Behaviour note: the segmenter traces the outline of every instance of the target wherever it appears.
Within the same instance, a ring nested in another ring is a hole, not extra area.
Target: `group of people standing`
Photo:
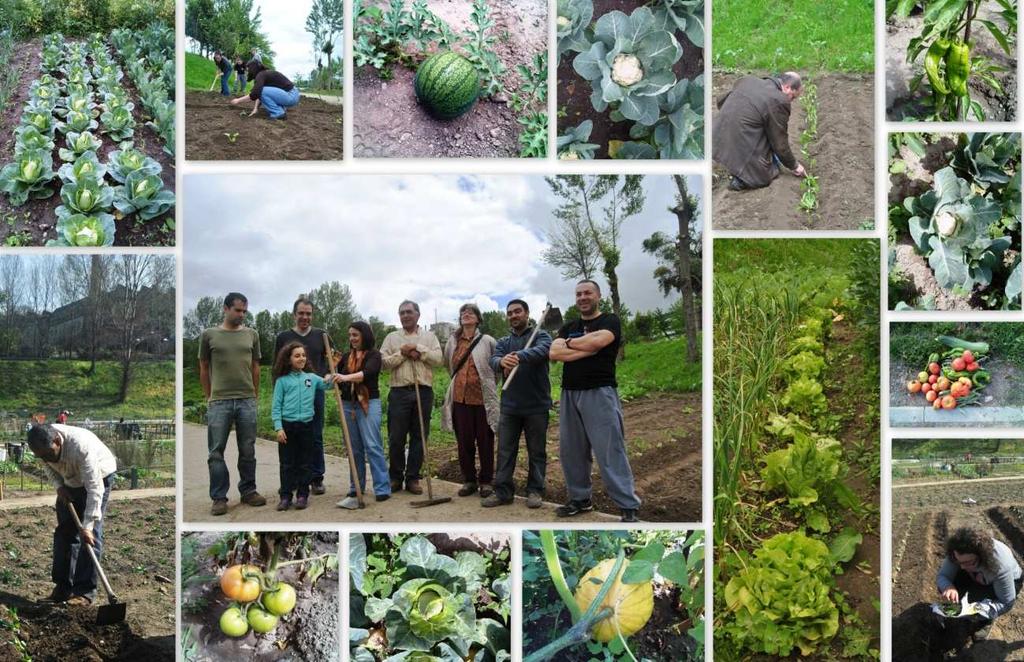
[[[218,70],[213,84],[220,82],[222,96],[231,97],[229,80],[233,71],[235,75],[235,93],[240,95],[229,102],[234,106],[250,100],[256,102],[249,116],[256,115],[262,104],[271,120],[286,120],[288,109],[297,105],[300,99],[300,92],[297,86],[284,75],[264,65],[259,50],[253,47],[249,61],[244,63],[240,56],[236,56],[233,63],[218,50],[212,55]],[[245,95],[245,89],[249,81],[254,84],[249,93]]]
[[[307,508],[310,496],[325,493],[323,435],[325,392],[338,384],[360,490],[365,489],[367,464],[376,501],[383,501],[399,490],[421,495],[424,454],[434,400],[434,369],[443,365],[451,377],[441,410],[441,427],[455,433],[463,482],[458,496],[480,495],[484,508],[512,504],[515,492],[514,476],[520,440],[524,435],[528,458],[527,507],[538,508],[543,504],[547,461],[546,438],[552,401],[549,362],[564,362],[559,419],[559,452],[569,500],[555,512],[565,518],[592,510],[592,461],[596,457],[607,494],[621,509],[623,522],[636,522],[639,503],[625,446],[622,410],[616,387],[615,364],[622,333],[617,316],[599,312],[601,296],[598,284],[586,279],[577,284],[575,298],[581,317],[562,326],[555,339],[531,324],[529,306],[524,300],[512,299],[505,308],[510,334],[497,340],[481,331],[483,316],[477,305],[466,303],[459,310],[460,325],[442,348],[435,334],[419,325],[419,305],[403,300],[398,310],[401,328],[388,334],[377,351],[371,326],[358,320],[348,328],[348,350],[335,361],[327,333],[312,326],[313,302],[301,295],[293,305],[294,326],[277,334],[273,367],[274,391],[271,415],[279,444],[280,484],[278,510]],[[255,470],[256,407],[259,395],[260,343],[256,330],[244,326],[248,302],[241,293],[231,293],[225,298],[222,324],[202,332],[199,351],[200,379],[209,404],[207,411],[211,514],[226,514],[229,476],[223,455],[232,425],[239,444],[238,485],[242,503],[261,507],[267,500],[256,491]],[[382,371],[388,371],[387,459],[384,454],[379,378]],[[352,509],[359,507],[355,482],[351,479],[347,495],[336,505]]]

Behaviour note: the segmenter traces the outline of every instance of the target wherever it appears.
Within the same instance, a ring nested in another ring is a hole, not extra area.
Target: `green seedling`
[[[231,133],[224,133],[230,143],[233,144],[237,141],[239,134],[238,132],[233,132]]]

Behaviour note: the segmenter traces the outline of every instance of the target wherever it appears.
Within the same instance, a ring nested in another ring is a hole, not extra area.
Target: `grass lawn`
[[[699,391],[701,387],[701,364],[685,364],[685,341],[680,339],[628,344],[626,348],[626,359],[618,365],[617,374],[620,395],[625,401],[658,392],[684,392]],[[184,367],[183,401],[185,406],[185,420],[198,423],[204,422],[198,410],[203,408],[204,400],[195,364]],[[443,368],[434,371],[434,407],[431,419],[430,439],[443,445],[455,445],[454,435],[440,430],[440,409],[449,381],[447,373]],[[274,434],[271,418],[271,400],[270,369],[265,365],[261,372],[260,402],[258,408],[258,432],[261,437],[272,439]],[[329,452],[339,453],[344,444],[341,436],[336,405],[329,392],[326,409],[325,442]],[[551,370],[552,396],[557,401],[561,388],[561,364],[553,364]],[[387,377],[385,373],[380,380],[381,400],[384,407],[386,425]]]
[[[210,91],[210,87],[217,73],[217,68],[213,60],[194,53],[185,53],[185,66],[186,90]],[[229,80],[229,86],[233,95],[235,92],[234,73]],[[247,83],[246,90],[251,89],[251,84]],[[216,90],[220,89],[218,84]]]
[[[874,67],[874,4],[863,0],[833,0],[827,3],[816,0],[715,0],[713,7],[713,67],[724,69],[782,71],[872,72]]]
[[[87,375],[89,361],[51,359],[30,361],[0,360],[0,371],[5,376],[0,382],[0,410],[26,417],[35,412],[45,412],[49,421],[53,420],[62,408],[72,410],[75,419],[109,420],[122,417],[134,419],[175,418],[175,362],[171,360],[140,363],[135,365],[126,403],[116,403],[121,374],[120,363],[113,361],[98,361],[94,375]]]

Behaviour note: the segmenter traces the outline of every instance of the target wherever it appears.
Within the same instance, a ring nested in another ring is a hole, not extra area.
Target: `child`
[[[236,88],[236,93],[240,94],[244,92],[247,83],[246,78],[247,72],[245,64],[240,56],[236,56],[234,60],[234,65]]]
[[[273,374],[276,380],[273,393],[272,418],[279,445],[280,479],[280,499],[276,510],[283,511],[291,507],[293,494],[296,493],[295,508],[300,510],[307,508],[312,472],[314,397],[317,390],[326,390],[336,379],[336,375],[327,375],[322,378],[314,373],[306,372],[307,360],[305,347],[297,341],[286,344],[280,351],[275,360]]]

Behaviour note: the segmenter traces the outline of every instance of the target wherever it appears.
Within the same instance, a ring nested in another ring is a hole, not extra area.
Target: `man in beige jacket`
[[[424,457],[421,430],[429,431],[433,399],[433,368],[442,365],[442,353],[439,342],[434,334],[418,325],[420,314],[418,303],[407,300],[401,303],[398,312],[402,328],[387,335],[381,347],[383,368],[390,372],[388,403],[388,416],[389,470],[392,492],[397,492],[403,487],[412,494],[421,494],[420,478]],[[423,418],[417,422],[417,390]]]

